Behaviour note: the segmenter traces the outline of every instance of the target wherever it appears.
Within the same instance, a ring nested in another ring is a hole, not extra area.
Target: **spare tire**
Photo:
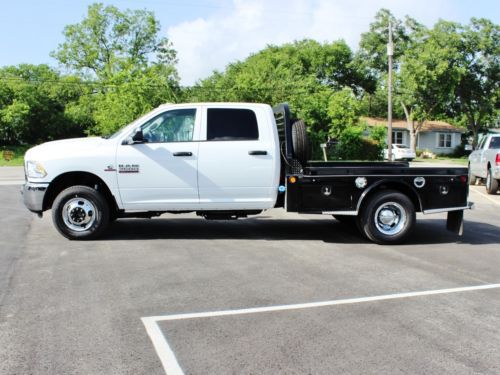
[[[307,134],[305,123],[301,120],[296,120],[298,121],[293,122],[291,127],[292,133],[292,138],[293,154],[296,159],[304,166],[311,157],[311,149],[309,140]]]

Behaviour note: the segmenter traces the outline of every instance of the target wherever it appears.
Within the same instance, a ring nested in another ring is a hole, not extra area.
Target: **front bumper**
[[[26,182],[23,186],[21,190],[23,197],[23,201],[25,205],[31,212],[38,213],[43,213],[43,205],[44,197],[48,188],[49,184],[47,183],[32,183]]]

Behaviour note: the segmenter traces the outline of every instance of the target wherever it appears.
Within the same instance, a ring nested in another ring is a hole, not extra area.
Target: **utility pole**
[[[389,40],[387,45],[388,65],[388,134],[387,138],[388,142],[388,157],[389,161],[393,161],[392,152],[392,85],[393,55],[394,49],[392,37],[392,26],[390,18],[389,21]]]

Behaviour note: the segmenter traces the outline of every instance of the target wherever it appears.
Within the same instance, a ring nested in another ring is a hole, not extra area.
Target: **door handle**
[[[253,151],[249,151],[248,154],[251,155],[267,155],[267,151],[259,150],[255,150]]]
[[[174,156],[176,157],[181,156],[191,156],[193,155],[192,152],[174,152],[173,155]]]

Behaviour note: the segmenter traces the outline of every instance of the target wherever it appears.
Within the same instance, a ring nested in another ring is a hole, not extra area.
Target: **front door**
[[[144,122],[141,127],[145,143],[118,145],[116,158],[118,182],[122,204],[126,210],[173,210],[196,209],[199,203],[197,176],[198,150],[199,144],[197,140],[200,126],[199,108],[167,109]]]

